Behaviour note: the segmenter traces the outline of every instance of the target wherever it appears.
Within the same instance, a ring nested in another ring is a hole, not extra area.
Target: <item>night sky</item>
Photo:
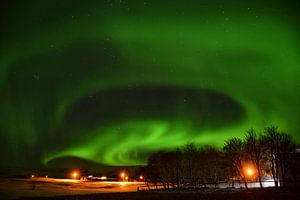
[[[1,166],[22,166],[32,167],[45,166],[50,160],[72,156],[109,165],[130,165],[145,164],[149,154],[155,150],[175,148],[190,142],[215,145],[221,147],[226,139],[233,137],[243,137],[246,130],[252,127],[260,130],[269,125],[276,125],[300,141],[300,28],[297,14],[299,7],[296,1],[215,1],[211,0],[187,1],[128,1],[124,0],[88,1],[79,0],[67,1],[58,0],[44,1],[8,1],[1,4],[0,120],[0,136]]]

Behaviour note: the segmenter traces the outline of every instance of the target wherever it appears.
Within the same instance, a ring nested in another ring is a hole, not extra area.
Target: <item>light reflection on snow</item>
[[[0,194],[5,196],[8,200],[9,198],[30,197],[41,197],[45,196],[68,195],[90,194],[93,193],[105,193],[128,192],[133,192],[137,191],[137,188],[147,188],[144,182],[133,182],[101,181],[84,181],[72,179],[59,179],[40,177],[34,177],[36,178],[22,179],[2,179],[0,182]],[[263,187],[274,187],[274,182],[272,178],[267,180],[263,181]],[[232,183],[221,183],[216,187],[221,189],[228,188],[232,188]],[[248,188],[257,188],[260,186],[258,182],[248,182]],[[234,188],[244,188],[244,182],[234,182]],[[206,185],[213,188],[216,186],[210,185]]]

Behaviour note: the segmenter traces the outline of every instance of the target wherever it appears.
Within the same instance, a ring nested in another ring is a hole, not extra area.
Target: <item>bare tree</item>
[[[180,188],[180,185],[184,177],[183,174],[183,154],[181,150],[179,149],[177,149],[173,152],[171,161],[172,160],[171,164],[173,169],[173,175],[175,184],[176,182],[177,188]]]
[[[159,151],[154,153],[149,157],[146,171],[146,175],[150,181],[156,185],[157,185],[158,182],[162,183],[163,187],[166,188],[170,188],[171,184],[174,188],[175,187],[175,183],[178,189],[183,178],[182,168],[182,159],[183,161],[182,152],[178,149],[174,150],[176,151]]]
[[[148,165],[146,169],[146,175],[147,179],[151,182],[152,182],[156,187],[159,182],[162,183],[163,187],[166,188],[166,176],[164,173],[164,165],[162,161],[162,156],[164,153],[164,151],[160,151],[153,153],[148,159]]]
[[[267,157],[271,165],[270,170],[271,168],[271,173],[274,180],[275,187],[278,187],[279,177],[279,167],[278,160],[279,148],[280,134],[278,131],[278,127],[272,126],[270,127],[265,128],[263,139],[264,142],[267,147],[268,147],[266,153],[268,154]]]
[[[225,154],[230,161],[237,174],[241,177],[244,182],[246,190],[247,189],[248,189],[246,178],[243,169],[243,162],[245,155],[245,153],[244,144],[242,140],[238,138],[232,138],[226,141],[225,140],[225,144],[223,148]]]
[[[202,180],[204,184],[208,183],[212,184],[216,186],[219,183],[220,179],[226,177],[226,170],[224,170],[226,165],[223,153],[218,149],[212,146],[205,146],[199,149],[200,162],[201,166],[201,171],[203,171],[202,176]]]
[[[199,162],[199,148],[193,143],[189,143],[183,147],[183,153],[184,159],[186,164],[184,166],[186,174],[186,178],[190,183],[191,185],[196,186],[197,182],[200,178],[200,173],[202,172],[198,170],[200,169]]]
[[[278,187],[279,177],[279,175],[282,179],[281,182],[283,187],[286,183],[286,175],[287,169],[289,165],[289,153],[293,152],[295,148],[295,144],[292,138],[289,134],[283,133],[278,131],[278,127],[272,126],[270,127],[265,128],[264,135],[264,140],[268,148],[268,159],[270,160],[271,166],[271,172],[274,179],[275,186]]]
[[[247,132],[245,140],[245,148],[247,153],[252,161],[255,165],[257,172],[259,183],[261,189],[263,187],[262,182],[262,167],[264,160],[264,153],[265,147],[262,140],[261,140],[260,136],[258,136],[254,129],[249,129]]]
[[[281,186],[285,185],[287,173],[288,169],[292,173],[296,183],[296,177],[297,169],[294,165],[295,161],[291,153],[295,151],[295,146],[291,136],[285,133],[278,132],[277,127],[267,127],[262,135],[258,135],[253,128],[248,130],[244,140],[237,138],[232,138],[226,141],[223,147],[223,152],[216,148],[209,146],[198,146],[193,143],[188,144],[179,149],[173,150],[155,152],[149,157],[147,166],[145,172],[148,181],[155,184],[162,183],[164,188],[175,187],[180,188],[180,184],[188,184],[195,187],[201,185],[212,184],[217,185],[221,179],[237,176],[244,182],[246,190],[248,188],[247,181],[244,169],[244,163],[250,159],[257,169],[257,174],[261,189],[263,187],[262,183],[263,169],[270,169],[274,180],[275,186],[278,187],[279,176],[281,179]]]
[[[291,135],[284,133],[280,133],[279,150],[279,154],[278,154],[280,169],[282,180],[282,186],[286,186],[286,176],[288,165],[288,155],[294,150],[296,145],[294,143],[292,139]]]

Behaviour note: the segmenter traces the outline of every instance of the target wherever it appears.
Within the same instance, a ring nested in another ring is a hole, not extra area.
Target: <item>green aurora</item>
[[[300,59],[299,26],[296,13],[299,8],[298,4],[291,0],[285,3],[262,1],[146,1],[21,1],[17,3],[4,3],[1,9],[2,33],[1,38],[0,95],[0,143],[3,159],[0,165],[23,166],[36,166],[45,165],[51,160],[62,157],[73,156],[109,165],[130,165],[145,164],[148,154],[159,149],[175,148],[190,142],[222,146],[225,140],[231,137],[242,137],[247,129],[251,127],[261,130],[267,125],[277,125],[300,141]]]

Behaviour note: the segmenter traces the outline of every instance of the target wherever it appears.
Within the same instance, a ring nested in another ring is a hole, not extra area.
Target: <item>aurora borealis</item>
[[[55,0],[51,1],[8,1],[1,6],[1,19],[0,116],[0,142],[3,166],[35,166],[46,165],[50,160],[68,156],[73,156],[109,165],[130,165],[145,164],[149,153],[161,149],[175,148],[190,142],[220,146],[230,137],[242,137],[247,129],[251,127],[261,130],[267,125],[277,125],[283,130],[291,134],[299,141],[300,120],[300,32],[297,12],[299,7],[296,1],[248,1],[152,1],[64,1]]]

